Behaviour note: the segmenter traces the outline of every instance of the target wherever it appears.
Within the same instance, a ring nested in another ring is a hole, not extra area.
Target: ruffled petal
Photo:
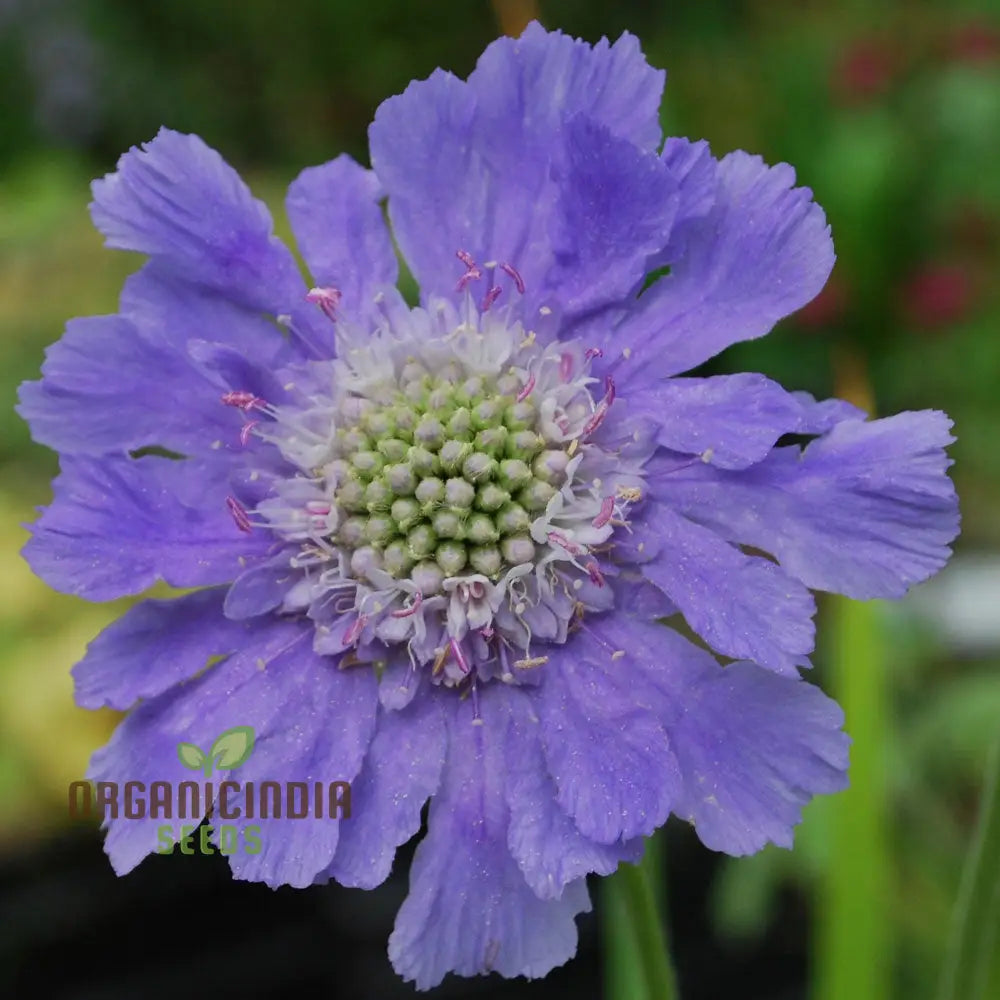
[[[241,304],[275,314],[286,313],[301,300],[305,289],[291,253],[273,234],[273,224],[266,206],[252,195],[237,173],[199,138],[162,128],[153,140],[121,156],[116,171],[93,183],[92,219],[110,247],[147,253],[166,271],[198,286],[214,289]]]
[[[170,783],[171,820],[157,814],[131,818],[122,813],[105,815],[103,825],[107,830],[104,848],[117,875],[126,874],[157,848],[159,827],[169,826],[172,840],[179,840],[182,823],[196,828],[207,810],[202,797],[195,815],[180,816],[178,784],[183,781],[205,782],[204,776],[183,766],[178,757],[178,743],[192,743],[207,752],[218,735],[235,726],[253,726],[257,741],[262,745],[289,696],[287,677],[309,635],[300,623],[269,621],[252,623],[246,637],[246,645],[227,659],[199,675],[139,705],[119,724],[107,745],[94,753],[86,777],[95,782],[115,782],[122,794],[127,782],[141,782],[143,794],[150,795],[152,782]]]
[[[31,424],[34,440],[64,452],[94,455],[157,446],[183,454],[204,455],[219,449],[235,452],[239,449],[240,416],[221,404],[220,395],[230,387],[259,392],[247,377],[232,387],[189,354],[188,339],[196,333],[213,338],[216,350],[240,351],[247,368],[263,372],[280,361],[286,352],[285,341],[277,330],[258,315],[215,294],[158,274],[147,267],[126,282],[120,315],[72,319],[62,339],[47,349],[42,380],[21,385],[19,414]]]
[[[672,378],[627,400],[627,405],[637,413],[647,413],[657,421],[657,440],[660,445],[677,452],[700,455],[706,463],[724,468],[743,468],[764,459],[781,436],[788,433],[807,434],[823,433],[839,420],[864,418],[864,412],[844,401],[830,400],[818,403],[805,393],[789,393],[778,384],[762,375],[743,373],[702,378]]]
[[[584,836],[599,843],[608,844],[650,834],[666,820],[678,788],[677,766],[665,731],[628,688],[628,675],[617,669],[617,662],[584,631],[580,630],[564,645],[547,647],[548,660],[535,703],[547,767],[555,782],[558,803]]]
[[[787,848],[792,842],[792,827],[801,820],[801,808],[813,795],[835,792],[847,786],[848,738],[842,731],[843,712],[816,687],[797,678],[783,677],[744,661],[721,667],[711,655],[668,627],[651,624],[624,607],[618,614],[600,616],[591,629],[608,654],[615,646],[627,650],[616,665],[669,734],[683,784],[672,811],[693,823],[705,846],[734,855],[753,853],[770,841]]]
[[[349,822],[343,824],[333,862],[323,874],[345,885],[369,889],[381,884],[389,875],[397,849],[420,830],[422,809],[426,801],[439,787],[447,746],[445,725],[440,694],[424,690],[410,704],[399,710],[380,710],[375,735],[360,775],[352,788],[352,814]]]
[[[245,625],[224,619],[222,609],[224,589],[212,588],[168,600],[146,600],[128,610],[122,617],[107,627],[88,645],[86,655],[73,668],[76,701],[82,707],[92,709],[106,706],[121,710],[127,709],[140,699],[150,699],[200,672],[212,658],[226,655],[244,647],[254,633]]]
[[[379,202],[383,195],[376,176],[345,154],[325,164],[304,170],[290,186],[286,201],[288,216],[297,241],[315,284],[322,287],[334,287],[342,294],[341,305],[346,315],[364,318],[379,285],[395,285],[398,273],[397,260]]]
[[[676,470],[675,461],[657,455],[649,465],[650,481],[664,502],[727,538],[772,553],[786,571],[812,588],[833,591],[858,599],[897,597],[938,570],[950,556],[949,544],[959,531],[958,499],[946,470],[951,463],[944,449],[952,441],[950,420],[938,411],[916,411],[867,422],[852,420],[838,423],[829,434],[804,448],[778,448],[766,461],[737,473],[697,467]]]
[[[558,898],[566,886],[589,874],[609,875],[624,861],[635,864],[642,856],[643,840],[639,836],[624,843],[603,844],[586,837],[557,803],[557,788],[547,769],[541,737],[541,724],[528,695],[511,687],[505,691],[510,713],[505,758],[506,773],[505,794],[511,817],[507,844],[532,890],[542,899]]]
[[[687,689],[684,716],[670,731],[684,780],[684,792],[676,812],[694,824],[705,846],[734,855],[753,854],[770,841],[783,847],[792,847],[792,828],[801,821],[801,808],[816,794],[832,793],[847,787],[848,737],[842,732],[843,714],[839,706],[814,686],[802,680],[778,676],[751,663],[737,662],[706,676],[700,684]]]
[[[806,588],[773,563],[760,557],[746,555],[712,531],[681,516],[664,503],[650,502],[643,509],[644,526],[660,545],[659,558],[642,563],[642,572],[676,604],[693,630],[720,653],[736,658],[747,658],[779,673],[795,675],[797,666],[809,666],[808,654],[813,650],[815,602]]]
[[[277,781],[286,795],[290,782],[303,782],[307,795],[317,783],[327,787],[334,782],[352,783],[357,776],[374,733],[377,704],[377,679],[369,664],[344,668],[337,660],[312,652],[310,634],[283,663],[265,670],[277,673],[271,692],[278,714],[270,723],[249,760],[238,770],[240,783]],[[238,850],[228,858],[235,878],[264,882],[273,888],[285,885],[301,888],[312,885],[320,871],[330,864],[338,843],[341,822],[351,823],[353,819],[328,816],[329,798],[325,798],[323,817],[283,818],[238,818],[233,821],[238,828],[257,827],[262,849],[256,854]]]
[[[610,337],[609,367],[621,389],[634,388],[697,366],[731,344],[765,335],[778,320],[809,302],[821,290],[835,262],[830,232],[822,209],[813,202],[810,189],[794,187],[795,171],[786,164],[768,168],[760,158],[736,151],[718,162],[716,205],[703,219],[687,228],[682,242],[684,255],[670,263],[671,271],[648,288]]]
[[[30,527],[32,535],[22,552],[36,574],[57,590],[101,601],[141,592],[160,579],[179,588],[225,583],[235,578],[244,565],[264,557],[273,539],[263,532],[241,533],[226,508],[227,484],[225,466],[194,460],[173,461],[153,456],[143,458],[63,456],[61,472],[53,483],[54,501]]]
[[[574,916],[591,908],[584,878],[569,884],[557,900],[542,900],[531,891],[506,844],[509,815],[503,791],[504,706],[497,703],[492,685],[481,696],[482,724],[475,723],[471,702],[453,698],[447,706],[448,750],[442,785],[430,805],[427,834],[417,849],[410,873],[410,891],[399,912],[389,943],[389,957],[396,971],[423,991],[437,985],[450,971],[467,977],[495,970],[505,977],[539,978],[573,956],[578,942]]]
[[[485,50],[467,84],[440,70],[380,105],[369,133],[372,163],[389,196],[389,209],[395,236],[424,293],[451,294],[463,269],[454,256],[462,248],[480,263],[511,261],[529,281],[537,283],[552,261],[546,228],[558,194],[548,172],[553,156],[561,148],[561,129],[574,115],[583,114],[618,137],[652,151],[660,139],[658,112],[664,74],[648,66],[633,35],[624,35],[612,46],[604,39],[594,47],[532,24],[519,39],[499,39]]]
[[[655,153],[644,151],[588,117],[577,116],[564,129],[565,148],[554,169],[559,193],[549,230],[555,263],[544,281],[540,299],[557,307],[565,323],[570,317],[620,302],[641,280],[646,272],[648,256],[663,245],[664,233],[669,232],[679,202],[677,181]]]

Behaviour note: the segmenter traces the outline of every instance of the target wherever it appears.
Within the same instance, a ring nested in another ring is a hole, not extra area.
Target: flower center
[[[352,567],[362,576],[374,565],[396,579],[412,575],[424,596],[439,592],[445,579],[468,569],[495,582],[512,566],[533,562],[537,549],[529,533],[533,518],[541,514],[566,480],[567,445],[546,439],[537,404],[530,398],[531,376],[512,370],[498,376],[474,374],[455,361],[434,374],[412,355],[404,361],[394,392],[377,391],[373,396],[350,394],[340,401],[334,460],[326,469],[327,480],[333,483],[336,529],[329,538],[349,551]]]
[[[241,530],[263,523],[285,543],[276,559],[276,575],[288,588],[280,610],[307,614],[317,625],[316,651],[331,654],[405,644],[412,665],[433,663],[432,676],[453,685],[472,675],[510,681],[545,662],[531,652],[532,641],[564,642],[573,618],[585,609],[609,606],[600,562],[610,537],[640,493],[619,452],[594,441],[615,397],[610,380],[596,399],[588,365],[595,352],[568,341],[543,344],[491,301],[477,308],[468,294],[461,309],[443,300],[413,311],[396,302],[385,304],[385,321],[372,333],[337,321],[337,358],[290,373],[286,386],[297,401],[274,407],[246,392],[229,393],[225,402],[262,417],[246,423],[243,433],[275,446],[294,474],[274,479],[272,493],[251,512],[230,506]]]

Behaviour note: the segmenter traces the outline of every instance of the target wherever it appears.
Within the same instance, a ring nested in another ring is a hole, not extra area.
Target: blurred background
[[[933,997],[963,862],[972,834],[987,748],[1000,731],[1000,281],[1000,12],[995,4],[915,0],[876,3],[793,0],[565,0],[540,4],[543,23],[592,40],[627,29],[639,35],[650,62],[669,70],[662,122],[667,133],[709,139],[716,156],[738,147],[791,163],[829,214],[839,259],[825,291],[763,341],[730,348],[705,371],[762,370],[792,388],[845,396],[881,415],[902,409],[943,408],[956,420],[953,474],[962,499],[963,533],[949,568],[898,604],[822,602],[816,679],[843,703],[854,742],[851,791],[810,805],[793,852],[770,849],[740,862],[712,855],[682,823],[667,828],[665,898],[683,996],[847,1000]],[[232,882],[220,858],[154,857],[123,881],[112,876],[95,828],[67,821],[66,790],[113,727],[116,717],[74,708],[69,670],[92,637],[125,606],[96,606],[54,593],[32,576],[18,554],[35,507],[48,501],[56,457],[33,442],[11,409],[18,382],[37,376],[44,352],[71,316],[115,311],[120,284],[139,259],[103,250],[87,216],[89,180],[112,169],[120,152],[153,136],[160,124],[198,133],[243,172],[280,219],[284,188],[300,169],[347,151],[366,161],[366,128],[379,102],[440,65],[464,77],[485,45],[501,31],[516,32],[539,7],[528,0],[444,4],[399,0],[362,4],[345,0],[136,3],[125,0],[0,0],[0,496],[0,993],[14,997],[250,996],[336,994],[353,997],[412,995],[390,972],[383,950],[395,910],[405,891],[406,854],[389,883],[377,892],[279,890]],[[604,960],[615,941],[616,918],[599,900],[597,913],[581,920],[581,957],[540,983],[448,980],[438,996],[633,996]]]

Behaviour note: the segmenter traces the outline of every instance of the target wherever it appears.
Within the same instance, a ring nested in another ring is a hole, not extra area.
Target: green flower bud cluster
[[[335,457],[327,472],[336,485],[333,498],[340,512],[339,527],[332,540],[351,552],[352,568],[361,573],[374,565],[397,578],[411,577],[426,595],[440,589],[444,577],[473,571],[497,580],[512,566],[532,561],[536,550],[528,530],[533,519],[540,514],[564,482],[569,457],[565,449],[550,446],[540,434],[538,413],[530,398],[517,401],[523,383],[513,372],[494,378],[468,374],[452,363],[432,374],[417,361],[405,364],[397,391],[379,396],[382,402],[353,397],[341,404],[342,422],[336,433]]]

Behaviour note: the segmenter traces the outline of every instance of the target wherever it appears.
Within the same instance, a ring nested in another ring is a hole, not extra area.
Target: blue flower
[[[805,801],[846,785],[847,743],[838,706],[799,676],[814,645],[812,588],[863,598],[896,597],[943,566],[959,522],[948,466],[949,420],[933,410],[871,420],[850,404],[786,391],[763,375],[680,377],[732,343],[759,337],[821,290],[835,258],[825,216],[789,168],[739,152],[715,160],[706,143],[662,138],[657,117],[664,74],[648,67],[633,36],[591,46],[532,24],[520,39],[492,43],[467,82],[440,71],[382,104],[370,129],[372,171],[343,156],[302,173],[288,191],[288,217],[313,281],[307,286],[262,204],[200,138],[165,130],[94,185],[93,219],[111,247],[146,253],[149,262],[125,283],[118,315],[75,319],[48,353],[41,380],[22,387],[20,409],[39,441],[61,452],[61,472],[24,555],[55,588],[99,601],[139,593],[159,579],[193,593],[139,603],[97,638],[74,670],[79,704],[131,710],[88,772],[95,781],[183,780],[176,744],[205,745],[234,724],[254,727],[258,742],[239,779],[353,783],[350,820],[260,820],[261,852],[230,857],[235,877],[301,887],[330,880],[370,889],[387,878],[397,848],[427,823],[388,949],[397,972],[427,989],[449,973],[542,976],[576,951],[575,915],[590,908],[585,876],[610,873],[673,813],[692,823],[707,846],[736,855],[790,842]],[[107,818],[106,850],[117,873],[127,873],[157,846],[156,819]],[[395,289],[398,261],[382,211],[385,198],[393,236],[421,288],[421,307],[410,308]],[[729,666],[658,620],[677,613]],[[787,433],[812,437],[807,447],[777,445]]]

